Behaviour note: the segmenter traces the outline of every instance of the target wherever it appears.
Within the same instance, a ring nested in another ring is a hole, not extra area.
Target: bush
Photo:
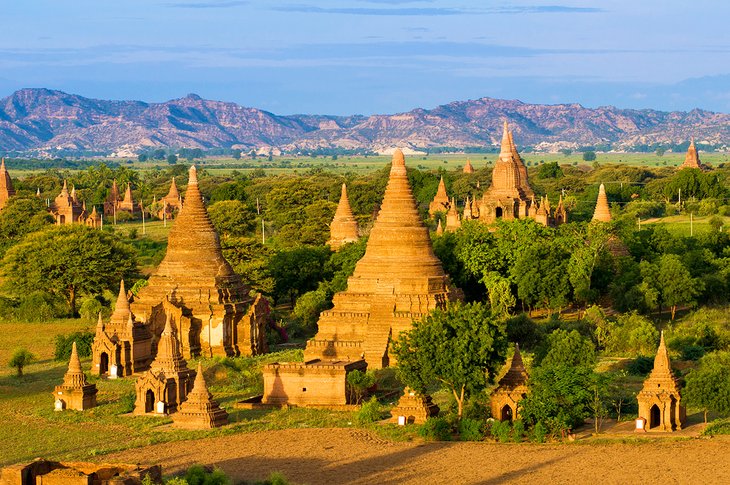
[[[262,481],[256,482],[256,485],[289,485],[289,482],[283,474],[279,472],[272,472],[266,480]]]
[[[100,302],[98,298],[94,297],[87,297],[81,300],[81,304],[79,308],[79,313],[81,316],[83,318],[90,321],[96,321],[100,312],[104,311],[104,305]]]
[[[519,343],[523,350],[530,350],[535,348],[542,340],[543,336],[540,327],[531,319],[527,315],[523,313],[507,320],[506,325],[506,330],[508,338],[510,342]]]
[[[705,348],[701,346],[697,345],[689,345],[681,348],[681,359],[683,360],[696,361],[705,355]]]
[[[730,435],[730,419],[723,419],[719,420],[716,420],[707,425],[707,426],[703,432],[704,435],[714,436],[717,435]]]
[[[547,430],[545,426],[544,426],[542,422],[537,422],[532,430],[532,441],[539,443],[544,443],[546,439],[547,434]]]
[[[15,310],[15,319],[22,322],[41,322],[67,316],[67,309],[64,301],[48,293],[38,291],[30,294],[21,299],[19,306]]]
[[[497,440],[501,443],[507,443],[510,439],[512,425],[509,421],[494,421],[491,427],[490,432],[493,438]]]
[[[384,418],[385,412],[384,406],[380,404],[374,396],[362,405],[355,415],[355,421],[360,425],[367,424],[379,421]]]
[[[513,422],[512,433],[512,440],[516,443],[522,442],[523,437],[525,433],[525,429],[524,424],[521,420],[517,420]]]
[[[481,441],[484,436],[482,431],[483,423],[479,420],[467,418],[462,418],[458,425],[458,430],[460,441]]]
[[[452,433],[451,426],[445,418],[439,417],[429,418],[420,428],[419,433],[426,441],[450,441],[452,437]]]
[[[639,376],[645,376],[649,374],[653,368],[654,361],[653,358],[641,355],[639,355],[629,363],[627,370],[628,370],[629,374]]]
[[[292,314],[303,334],[307,336],[315,333],[318,319],[321,312],[331,307],[331,302],[327,297],[326,293],[321,288],[304,294],[298,298],[294,307]]]
[[[232,482],[224,472],[220,468],[216,468],[211,471],[207,470],[202,466],[198,465],[194,465],[189,468],[186,473],[185,480],[189,485],[230,485]]]
[[[125,394],[119,399],[120,407],[120,414],[124,414],[131,413],[134,409],[136,398],[136,392],[130,392]]]
[[[94,333],[90,332],[75,332],[67,335],[57,335],[54,340],[55,346],[54,359],[58,361],[69,361],[73,344],[75,341],[76,343],[78,356],[82,358],[91,356],[91,349],[94,338]]]
[[[364,372],[357,370],[355,370],[347,374],[346,381],[347,390],[350,403],[356,404],[360,404],[368,389],[374,385],[376,381],[375,375],[372,371]]]
[[[35,355],[26,349],[20,349],[15,350],[8,364],[11,368],[15,368],[17,372],[17,377],[22,377],[24,367],[34,362],[36,359]]]

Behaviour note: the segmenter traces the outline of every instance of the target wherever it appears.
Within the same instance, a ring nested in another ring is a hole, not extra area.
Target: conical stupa
[[[601,184],[599,188],[599,192],[595,209],[592,221],[611,222],[611,215],[610,211],[607,197],[604,184]]]
[[[471,174],[475,172],[474,168],[471,163],[470,159],[467,159],[466,163],[463,168],[463,173],[467,174]]]
[[[73,342],[71,355],[68,370],[61,385],[55,387],[53,395],[55,399],[55,409],[59,411],[67,409],[82,411],[96,406],[96,399],[97,389],[95,384],[89,384],[83,371],[81,365],[77,350],[76,342]]]
[[[646,419],[646,430],[671,431],[680,430],[686,419],[686,408],[681,402],[681,396],[678,382],[672,371],[669,355],[662,332],[660,338],[660,343],[655,357],[653,370],[645,381],[642,389],[637,396],[639,407],[639,417]]]
[[[685,159],[683,163],[680,167],[680,169],[688,168],[701,169],[705,168],[700,160],[697,149],[695,145],[695,141],[693,137],[686,153]]]
[[[0,162],[0,211],[5,206],[9,198],[16,194],[12,181],[8,171],[7,171],[4,158],[2,158]]]
[[[439,407],[432,402],[431,396],[419,394],[408,387],[406,387],[396,406],[390,411],[392,417],[390,421],[399,424],[421,424],[425,423],[427,419],[438,415],[439,411]]]
[[[341,196],[333,219],[330,225],[330,238],[327,243],[333,250],[337,250],[341,246],[346,243],[355,242],[359,239],[358,226],[353,214],[348,198],[346,184],[342,183]]]
[[[188,393],[187,398],[179,407],[178,412],[173,415],[173,420],[176,425],[186,428],[199,429],[205,429],[222,426],[228,423],[228,413],[220,407],[218,403],[214,401],[208,389],[203,375],[202,364],[199,362],[195,379],[192,390]]]
[[[437,225],[436,231],[435,231],[437,235],[442,235],[444,231],[442,225],[441,221],[439,218]]]
[[[524,365],[518,345],[516,345],[514,354],[509,365],[508,371],[499,381],[496,388],[492,391],[491,398],[491,407],[492,417],[501,421],[511,421],[518,418],[519,403],[527,394],[528,390],[527,383],[529,376]]]
[[[432,201],[429,205],[429,214],[432,218],[437,212],[443,212],[448,211],[451,206],[451,202],[447,194],[444,179],[442,175],[437,188],[437,192]]]
[[[421,218],[408,181],[403,153],[397,149],[393,156],[390,174],[380,212],[370,234],[365,254],[357,263],[346,290],[335,295],[333,299],[334,309],[322,312],[318,323],[319,331],[308,343],[304,359],[356,360],[364,357],[371,368],[388,366],[388,343],[402,331],[410,328],[414,319],[420,318],[436,308],[443,308],[448,301],[458,297],[433,250],[428,230]]]
[[[249,328],[237,328],[252,300],[248,289],[223,256],[219,238],[212,224],[199,191],[196,168],[192,165],[184,204],[169,234],[167,252],[162,262],[149,278],[147,286],[141,289],[131,308],[136,315],[148,315],[153,334],[160,335],[166,318],[163,302],[169,299],[170,303],[182,310],[180,321],[176,321],[182,338],[186,343],[186,352],[193,356],[202,351],[207,355],[234,355],[251,353],[250,339],[252,334]]]

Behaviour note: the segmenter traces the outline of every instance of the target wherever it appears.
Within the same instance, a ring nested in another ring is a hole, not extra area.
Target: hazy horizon
[[[484,97],[511,99],[538,104],[578,103],[590,109],[607,104],[621,108],[689,111],[695,108],[730,113],[730,38],[724,22],[730,17],[730,5],[706,0],[692,3],[672,1],[512,2],[477,7],[463,0],[333,0],[302,3],[228,0],[130,1],[117,4],[78,0],[69,5],[48,0],[4,4],[4,34],[0,40],[0,97],[26,87],[55,89],[91,98],[161,102],[195,93],[206,99],[232,102],[281,114],[390,114]]]

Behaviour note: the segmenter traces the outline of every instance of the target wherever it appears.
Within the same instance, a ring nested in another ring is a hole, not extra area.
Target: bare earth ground
[[[165,475],[176,473],[195,463],[219,466],[236,481],[265,479],[272,471],[279,471],[296,484],[409,484],[592,483],[600,484],[655,483],[696,483],[701,484],[730,483],[730,437],[677,440],[657,438],[628,443],[554,444],[498,444],[483,442],[426,443],[418,442],[389,442],[362,430],[344,429],[286,429],[148,446],[104,457],[105,461],[162,463]]]

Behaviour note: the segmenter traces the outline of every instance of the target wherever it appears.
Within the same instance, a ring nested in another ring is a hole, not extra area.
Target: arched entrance
[[[149,413],[154,411],[155,403],[155,399],[154,392],[151,390],[147,390],[145,394],[145,413]]]
[[[661,425],[661,413],[660,408],[655,403],[650,409],[650,414],[649,429],[652,429]]]
[[[103,351],[100,355],[99,371],[99,375],[104,375],[108,373],[109,367],[109,357],[107,353]]]
[[[501,414],[500,420],[503,421],[507,421],[511,422],[513,418],[513,414],[512,409],[509,405],[505,405],[502,409],[500,414]]]
[[[495,217],[498,218],[502,218],[503,216],[503,211],[502,207],[497,207],[495,210]]]

